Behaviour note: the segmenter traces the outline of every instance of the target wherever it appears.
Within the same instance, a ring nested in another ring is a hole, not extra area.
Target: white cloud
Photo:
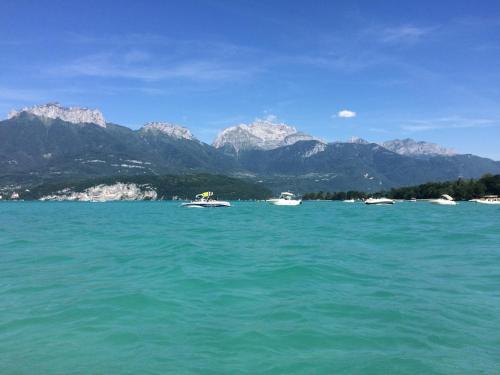
[[[432,31],[434,30],[434,28],[426,27],[419,27],[411,25],[405,25],[399,27],[387,28],[382,31],[380,40],[384,43],[413,43],[417,42]]]
[[[256,74],[266,70],[266,66],[261,60],[262,51],[247,47],[223,42],[211,41],[175,40],[161,36],[145,34],[111,35],[95,37],[76,34],[72,39],[77,43],[88,44],[95,47],[95,53],[85,55],[69,60],[53,63],[44,70],[48,74],[62,76],[84,76],[104,78],[117,78],[132,79],[149,82],[177,79],[212,82],[217,81],[238,81],[245,80]],[[105,48],[109,45],[116,48]]]
[[[337,115],[338,117],[343,118],[353,118],[357,116],[356,112],[349,110],[342,110],[337,113]]]
[[[259,123],[263,122],[273,124],[282,124],[284,123],[277,118],[279,117],[273,114],[268,113],[263,117],[257,117],[254,119],[254,123]]]
[[[401,126],[401,129],[408,132],[419,132],[443,129],[460,129],[475,128],[494,127],[498,124],[495,120],[480,118],[466,118],[458,116],[450,116],[452,117],[447,117],[425,120],[417,120],[409,121],[409,123]]]
[[[133,79],[150,82],[172,79],[188,79],[198,81],[225,81],[242,79],[254,73],[256,69],[238,64],[232,64],[225,61],[217,61],[204,59],[190,60],[183,60],[172,63],[151,62],[152,58],[145,54],[133,52],[127,54],[105,53],[87,56],[74,61],[68,64],[57,67],[53,67],[48,71],[53,74],[71,76],[88,76],[108,78],[120,78]]]

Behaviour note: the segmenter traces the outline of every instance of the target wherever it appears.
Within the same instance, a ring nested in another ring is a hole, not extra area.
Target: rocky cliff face
[[[315,139],[312,136],[299,132],[293,127],[282,123],[278,123],[268,120],[257,120],[250,125],[244,124],[224,129],[217,137],[213,143],[214,147],[219,148],[230,146],[237,152],[244,150],[258,149],[263,150],[269,150],[284,146],[293,144],[299,141],[310,140]]]
[[[408,138],[401,140],[397,139],[389,141],[383,142],[381,145],[385,148],[393,152],[397,153],[401,155],[418,157],[419,156],[452,156],[457,154],[453,150],[445,148],[436,144],[428,142],[418,141]]]
[[[106,127],[106,123],[103,115],[99,110],[80,107],[64,107],[57,103],[50,103],[42,105],[36,105],[32,107],[25,107],[18,111],[14,110],[8,114],[8,118],[11,119],[18,116],[22,113],[27,113],[41,118],[50,119],[60,119],[67,122],[77,124],[83,124],[90,123],[95,124],[101,127]]]
[[[98,202],[105,201],[128,200],[157,200],[157,193],[151,186],[145,185],[138,185],[133,183],[129,184],[123,183],[116,183],[112,185],[99,184],[99,185],[90,187],[81,192],[77,192],[73,191],[69,188],[59,191],[55,194],[44,196],[39,200],[46,201],[79,201]]]

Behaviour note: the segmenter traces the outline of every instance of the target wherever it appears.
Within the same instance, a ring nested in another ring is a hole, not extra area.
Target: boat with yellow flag
[[[182,207],[195,208],[229,207],[232,205],[226,201],[221,201],[213,198],[214,192],[203,192],[195,196],[195,199],[190,202],[181,204]]]

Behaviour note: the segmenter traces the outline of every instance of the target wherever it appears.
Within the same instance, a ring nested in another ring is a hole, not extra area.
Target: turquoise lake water
[[[428,203],[398,203],[393,206],[369,206],[339,202],[307,202],[299,207],[275,207],[261,203],[235,202],[230,209],[185,209],[172,202],[62,203],[35,202],[0,203],[0,374],[437,374],[500,374],[500,207],[462,203],[455,207],[435,206]]]

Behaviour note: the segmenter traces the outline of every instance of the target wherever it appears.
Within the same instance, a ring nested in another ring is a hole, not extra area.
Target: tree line
[[[422,199],[431,199],[440,197],[443,194],[449,194],[456,200],[468,200],[482,197],[486,195],[500,195],[500,175],[494,175],[488,174],[478,179],[459,179],[454,181],[438,182],[432,182],[410,187],[394,188],[388,191],[383,191],[375,193],[368,193],[356,191],[338,192],[314,192],[303,194],[303,200],[335,200],[358,199],[365,199],[369,197],[378,197],[382,196],[394,199],[409,199],[413,198]]]

